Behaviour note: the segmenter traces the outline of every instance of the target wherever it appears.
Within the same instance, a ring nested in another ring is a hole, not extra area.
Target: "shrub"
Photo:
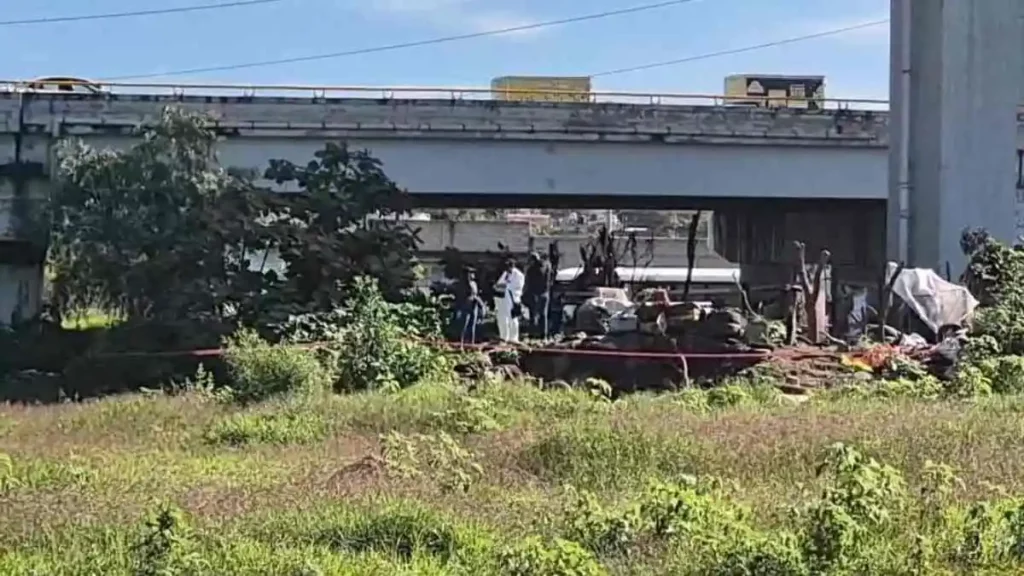
[[[231,395],[236,401],[243,403],[259,402],[274,396],[304,392],[312,392],[324,389],[329,381],[329,372],[317,359],[313,352],[288,345],[272,345],[263,340],[254,331],[242,330],[227,339],[225,357],[229,372]]]
[[[737,534],[734,541],[724,542],[724,551],[719,554],[713,554],[711,558],[699,573],[713,576],[753,576],[757,575],[776,576],[809,576],[811,573],[802,554],[791,534],[775,531],[769,536],[757,534]]]
[[[557,538],[549,543],[538,537],[529,537],[515,545],[507,547],[499,553],[498,560],[501,572],[509,576],[601,576],[608,574],[591,553],[575,542]]]
[[[973,364],[962,369],[971,368],[975,369],[980,377],[986,378],[990,384],[991,391],[1000,394],[1016,394],[1024,392],[1024,357],[1016,356],[996,356],[985,358]]]
[[[993,391],[993,382],[991,376],[986,371],[979,367],[974,365],[964,365],[959,368],[954,377],[946,386],[946,393],[952,397],[971,398],[990,395]]]
[[[645,491],[618,506],[608,507],[601,504],[594,495],[585,491],[569,490],[573,497],[567,512],[567,523],[565,536],[599,555],[628,555],[641,543],[653,543],[677,540],[688,542],[726,540],[744,535],[752,530],[744,523],[744,509],[725,500],[717,489],[717,481],[698,482],[694,477],[683,477],[678,483],[652,482]]]
[[[351,312],[350,323],[345,332],[336,356],[337,374],[336,389],[346,391],[406,388],[429,377],[450,373],[449,366],[443,354],[421,341],[426,335],[419,332],[415,323],[402,325],[410,311],[403,309],[402,313],[383,299],[374,279],[362,277],[356,279],[351,294],[349,305]]]
[[[898,515],[904,502],[905,486],[900,472],[865,455],[853,447],[838,443],[830,446],[819,464],[818,472],[827,482],[819,498],[801,511],[806,522],[803,549],[814,573],[828,573],[847,570],[857,573],[869,573],[873,570],[863,564],[870,558],[869,552],[899,520]]]
[[[495,407],[494,402],[487,398],[474,397],[469,394],[455,391],[450,404],[447,409],[431,413],[430,420],[433,426],[437,429],[457,434],[474,434],[493,431],[503,428],[501,420],[505,420],[505,415]]]
[[[177,507],[164,505],[150,515],[145,524],[145,528],[135,549],[135,575],[140,576],[161,576],[175,574],[189,574],[201,572],[205,563],[197,550],[197,543],[183,513]]]
[[[1014,354],[1024,353],[1024,246],[1012,246],[999,242],[983,231],[964,231],[961,241],[962,248],[969,257],[969,263],[963,279],[982,305],[975,318],[973,329],[974,334],[991,336],[999,345],[1003,353]]]
[[[408,437],[395,430],[381,437],[383,448],[383,458],[389,470],[397,476],[409,479],[426,477],[431,480],[444,492],[458,491],[465,492],[483,475],[483,469],[476,460],[475,455],[443,431],[435,435],[417,434]]]

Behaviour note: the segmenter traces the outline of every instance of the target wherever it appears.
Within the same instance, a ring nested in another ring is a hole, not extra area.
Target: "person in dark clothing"
[[[548,319],[550,304],[550,287],[552,279],[552,269],[550,263],[534,252],[530,254],[525,277],[525,284],[523,300],[529,311],[529,325],[531,332],[541,334],[545,338],[549,335]]]
[[[453,325],[454,331],[458,333],[460,342],[465,344],[468,336],[470,344],[475,344],[476,338],[476,330],[483,307],[483,302],[479,295],[479,291],[474,270],[467,267],[464,271],[456,290],[455,312]]]

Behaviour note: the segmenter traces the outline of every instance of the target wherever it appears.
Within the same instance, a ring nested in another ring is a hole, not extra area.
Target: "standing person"
[[[528,307],[529,315],[529,323],[531,331],[543,334],[543,339],[548,337],[548,316],[550,301],[550,295],[549,291],[551,271],[551,265],[536,252],[530,254],[529,261],[525,275],[525,286],[523,298],[523,303]]]
[[[510,258],[506,262],[504,271],[496,285],[495,307],[500,339],[504,342],[519,342],[519,319],[521,315],[522,298],[525,282],[524,274],[517,268],[514,260]]]
[[[479,295],[478,285],[476,279],[475,272],[471,267],[465,267],[457,293],[455,325],[460,335],[460,343],[466,344],[468,332],[470,344],[476,344],[476,330],[480,316],[484,307],[483,302]]]

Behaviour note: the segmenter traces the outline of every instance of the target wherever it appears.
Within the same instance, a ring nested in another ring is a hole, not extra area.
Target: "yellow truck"
[[[491,83],[492,97],[497,100],[503,101],[526,102],[589,102],[591,98],[591,79],[587,77],[524,76],[501,76],[493,79]]]
[[[726,101],[726,105],[784,108],[793,108],[815,110],[824,108],[824,96],[825,76],[804,76],[744,74],[725,77],[725,95],[731,97]]]

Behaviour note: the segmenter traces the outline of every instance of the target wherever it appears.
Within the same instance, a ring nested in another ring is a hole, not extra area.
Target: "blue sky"
[[[0,79],[19,79],[49,75],[66,75],[97,79],[316,54],[486,30],[634,6],[649,0],[310,0],[286,0],[277,4],[138,18],[8,27],[0,29]],[[594,21],[433,46],[313,62],[155,79],[162,80],[351,85],[433,85],[485,86],[493,76],[505,75],[583,75],[798,36],[888,17],[888,0],[699,0],[692,3]],[[888,31],[885,25],[839,35],[737,55],[594,79],[596,90],[721,93],[723,76],[734,73],[824,74],[829,97],[887,99]],[[193,5],[205,0],[34,0],[30,2],[6,2],[0,21]]]

